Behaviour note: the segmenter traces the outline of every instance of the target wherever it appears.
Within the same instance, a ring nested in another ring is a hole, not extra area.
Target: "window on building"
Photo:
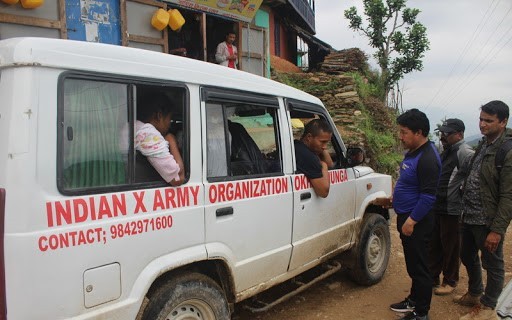
[[[168,35],[169,49],[169,53],[199,60],[204,60],[203,39],[201,32],[201,14],[191,11],[183,9],[179,9],[186,22],[179,30],[175,31],[169,30]]]
[[[300,37],[297,37],[297,66],[301,67],[303,70],[307,70],[309,67],[309,47],[307,43]]]

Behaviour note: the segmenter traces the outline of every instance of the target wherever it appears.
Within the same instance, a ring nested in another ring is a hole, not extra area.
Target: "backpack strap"
[[[501,144],[496,153],[495,158],[495,166],[499,175],[504,164],[504,161],[507,154],[512,148],[512,139],[505,139]]]

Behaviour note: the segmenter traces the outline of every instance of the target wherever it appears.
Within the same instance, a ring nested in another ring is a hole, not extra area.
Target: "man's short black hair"
[[[500,122],[504,120],[509,118],[509,109],[508,105],[501,101],[497,100],[494,100],[487,103],[481,107],[481,111],[491,115],[496,115],[500,121]]]
[[[230,35],[232,34],[236,36],[236,33],[233,31],[227,31],[225,35],[226,38]]]
[[[302,137],[304,137],[308,134],[310,134],[314,137],[319,135],[322,131],[328,133],[333,133],[333,130],[327,121],[323,119],[313,119],[306,124],[303,132]]]
[[[428,136],[430,130],[430,126],[429,121],[426,114],[415,108],[407,111],[397,117],[397,123],[402,126],[406,127],[415,133],[421,130],[423,136],[426,137]]]

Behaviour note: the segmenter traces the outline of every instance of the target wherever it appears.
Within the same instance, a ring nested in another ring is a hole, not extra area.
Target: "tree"
[[[352,7],[345,11],[343,16],[350,21],[349,29],[362,32],[369,40],[369,44],[378,50],[374,55],[381,70],[381,80],[384,86],[385,96],[383,100],[387,105],[387,98],[390,91],[404,75],[415,70],[419,71],[423,69],[422,57],[429,48],[429,42],[426,32],[426,27],[416,20],[420,10],[406,7],[407,0],[384,0],[367,0],[363,0],[364,10],[368,22],[368,26],[363,26],[362,18],[358,13],[356,7]]]

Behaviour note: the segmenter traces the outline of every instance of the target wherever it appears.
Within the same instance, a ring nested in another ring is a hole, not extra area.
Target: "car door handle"
[[[228,215],[232,215],[234,211],[232,207],[227,207],[225,208],[220,208],[216,210],[216,216],[219,217]]]
[[[311,193],[309,192],[305,192],[307,193],[302,193],[300,196],[300,200],[303,201],[301,200],[306,200],[311,198]]]

